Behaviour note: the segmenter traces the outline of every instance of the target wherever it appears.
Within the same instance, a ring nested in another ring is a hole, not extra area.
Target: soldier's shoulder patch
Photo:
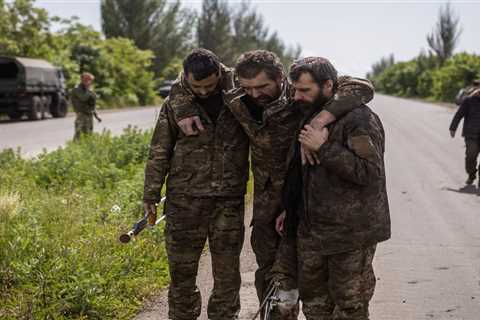
[[[375,154],[375,147],[369,135],[360,135],[358,136],[350,137],[348,141],[348,145],[350,149],[356,153],[359,156],[366,159],[372,158]]]

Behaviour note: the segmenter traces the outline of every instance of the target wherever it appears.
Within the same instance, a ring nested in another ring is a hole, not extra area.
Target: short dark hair
[[[322,86],[327,80],[332,80],[336,85],[337,79],[337,71],[328,59],[320,57],[309,57],[297,60],[291,65],[289,75],[290,79],[294,82],[298,81],[303,73],[309,73],[318,85]]]
[[[218,57],[212,52],[206,49],[200,48],[196,48],[184,59],[183,64],[183,68],[185,76],[188,76],[188,74],[192,74],[195,80],[202,80],[214,74],[218,74],[220,70],[220,63]]]
[[[284,77],[284,68],[278,56],[274,53],[269,51],[263,50],[253,50],[255,51],[244,52],[238,59],[235,67],[235,71],[238,77],[249,79],[256,77],[260,72],[264,71],[271,80],[276,80],[280,77]]]

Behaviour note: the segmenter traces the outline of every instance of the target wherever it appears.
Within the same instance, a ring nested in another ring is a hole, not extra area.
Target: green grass
[[[151,132],[142,132],[129,128],[122,136],[114,137],[107,133],[86,138],[79,143],[69,144],[63,149],[41,155],[35,160],[23,160],[16,152],[9,150],[0,153],[0,319],[130,319],[142,306],[144,299],[154,294],[168,283],[168,271],[161,227],[149,230],[127,245],[120,244],[118,240],[119,233],[130,228],[133,223],[142,216],[143,173]],[[121,210],[111,210],[117,205]]]
[[[107,132],[86,137],[77,143],[69,143],[66,147],[50,153],[44,153],[32,160],[21,158],[18,152],[11,150],[0,152],[0,319],[131,319],[143,306],[144,300],[158,293],[169,281],[162,225],[145,232],[127,245],[119,243],[118,237],[121,232],[129,229],[142,215],[143,174],[152,131],[143,132],[130,127],[120,136],[114,137]],[[250,194],[252,187],[250,178],[248,189]]]

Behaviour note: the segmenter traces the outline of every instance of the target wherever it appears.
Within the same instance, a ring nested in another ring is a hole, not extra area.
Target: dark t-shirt
[[[201,106],[207,113],[212,122],[215,123],[220,113],[220,112],[224,106],[223,99],[221,93],[218,93],[204,99],[197,98],[197,101]]]

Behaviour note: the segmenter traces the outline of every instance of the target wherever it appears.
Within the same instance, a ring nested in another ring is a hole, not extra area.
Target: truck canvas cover
[[[0,57],[0,92],[6,92],[18,90],[24,90],[28,92],[48,92],[57,90],[61,85],[59,82],[58,69],[51,64],[44,60],[24,58],[14,57]]]

